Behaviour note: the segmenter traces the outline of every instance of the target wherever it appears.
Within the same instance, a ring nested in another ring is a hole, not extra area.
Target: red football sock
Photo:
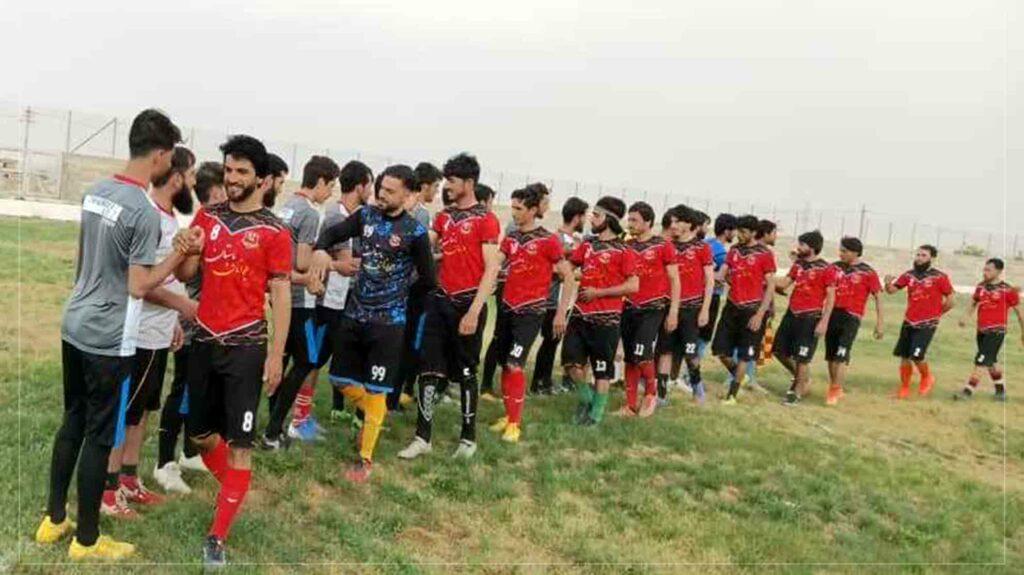
[[[900,364],[900,374],[901,386],[904,388],[909,388],[911,384],[911,381],[913,373],[913,369],[912,365],[908,364]]]
[[[974,390],[978,387],[979,383],[979,378],[973,375],[971,375],[967,383],[968,387],[972,390]]]
[[[639,382],[641,375],[641,371],[639,366],[634,364],[626,364],[625,369],[626,397],[627,406],[634,411],[638,409],[638,403],[637,398]]]
[[[511,382],[512,375],[508,367],[503,367],[500,380],[504,406],[506,411],[506,417],[509,417],[509,421],[511,421],[511,413],[513,412],[511,390],[513,386]]]
[[[227,468],[221,488],[218,494],[214,519],[208,533],[215,536],[222,540],[226,539],[232,525],[249,489],[252,474],[251,470]]]
[[[505,393],[506,395],[506,405],[509,423],[520,424],[526,388],[525,375],[521,368],[515,368],[508,371],[508,380],[502,384],[507,385]]]
[[[314,392],[313,385],[304,384],[300,389],[294,403],[292,420],[293,424],[297,426],[307,420],[311,411]]]
[[[921,376],[922,380],[928,378],[930,374],[930,370],[929,366],[927,362],[922,361],[916,364],[919,372]]]
[[[225,441],[221,439],[214,449],[201,454],[202,459],[207,468],[216,479],[223,484],[225,474],[228,467],[228,457],[229,449]]]
[[[648,361],[641,364],[639,367],[641,375],[645,382],[645,395],[649,396],[653,396],[657,394],[657,377],[654,361]]]

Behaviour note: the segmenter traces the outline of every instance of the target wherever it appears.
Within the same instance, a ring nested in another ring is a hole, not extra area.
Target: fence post
[[[859,236],[862,242],[867,243],[867,239],[865,235],[866,227],[866,205],[862,204],[862,207],[860,213]]]
[[[890,220],[888,228],[888,237],[886,247],[891,249],[892,245],[893,233],[893,224]]]
[[[24,121],[24,127],[22,147],[21,178],[19,189],[19,199],[25,199],[28,186],[27,186],[29,175],[29,151],[30,129],[33,113],[30,106],[25,108]]]
[[[112,134],[112,139],[111,156],[116,158],[117,131],[118,133],[118,120],[116,117],[113,119]]]

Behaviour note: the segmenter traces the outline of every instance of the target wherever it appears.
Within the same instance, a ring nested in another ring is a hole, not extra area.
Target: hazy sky
[[[0,9],[1,100],[129,115],[143,106],[161,106],[182,124],[411,158],[437,158],[465,149],[475,152],[487,168],[560,178],[794,206],[852,207],[864,202],[874,211],[921,215],[924,220],[969,227],[1002,226],[1005,163],[1009,149],[1010,228],[1024,228],[1024,139],[1024,9],[1014,0],[742,0],[649,2],[437,0],[399,3],[290,0],[237,2],[59,2],[6,0]]]

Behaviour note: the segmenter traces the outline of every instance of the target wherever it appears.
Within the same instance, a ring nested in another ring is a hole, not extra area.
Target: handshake
[[[204,243],[204,233],[200,228],[190,227],[177,232],[173,239],[173,246],[176,251],[184,256],[198,255],[201,253]]]

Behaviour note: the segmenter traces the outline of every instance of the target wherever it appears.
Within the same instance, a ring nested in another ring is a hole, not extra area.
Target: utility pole
[[[862,204],[860,214],[859,235],[862,242],[866,242],[865,231],[866,233],[866,215],[867,211],[866,209],[866,205]]]
[[[33,121],[32,117],[33,113],[31,107],[26,107],[23,120],[24,124],[22,148],[21,177],[19,191],[19,199],[24,199],[27,194],[29,173],[29,149],[30,127]]]
[[[118,120],[116,117],[113,119],[112,132],[111,153],[111,157],[116,157],[117,134],[118,130]]]

